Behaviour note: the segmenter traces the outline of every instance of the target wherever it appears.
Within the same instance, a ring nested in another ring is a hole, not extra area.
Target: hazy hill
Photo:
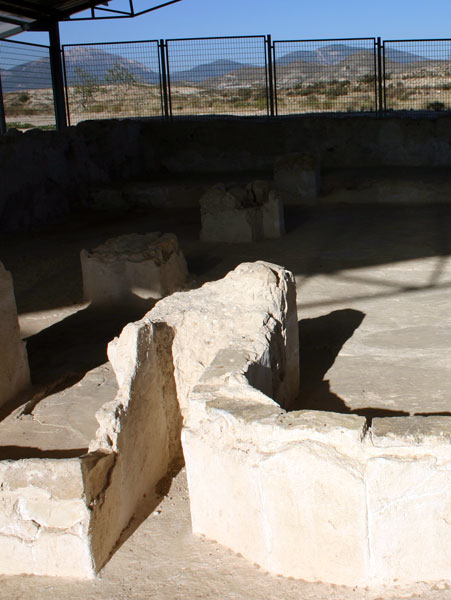
[[[365,47],[350,46],[345,44],[329,44],[318,48],[314,50],[301,50],[291,52],[276,58],[277,64],[282,65],[300,61],[308,63],[312,63],[328,65],[336,65],[342,62],[351,56],[364,52],[373,55],[372,51]],[[424,61],[424,57],[411,53],[389,48],[385,51],[386,58],[395,62],[406,63],[414,62],[419,60]],[[275,47],[280,49],[280,45]]]
[[[301,62],[322,64],[331,65],[337,64],[349,56],[357,52],[368,50],[363,47],[356,47],[343,44],[330,44],[325,46],[322,46],[314,50],[304,50],[294,51],[277,58],[276,59],[277,64],[282,65],[294,62]],[[280,45],[275,47],[280,49]]]
[[[80,72],[83,72],[96,79],[99,83],[103,83],[112,69],[119,68],[132,75],[138,83],[154,84],[160,81],[158,72],[149,68],[142,63],[116,54],[110,53],[93,46],[75,46],[65,52],[65,58],[66,74],[69,85],[75,84],[80,77]],[[155,61],[156,69],[158,69],[158,58],[155,54]]]
[[[65,63],[67,80],[69,85],[75,85],[82,82],[88,78],[97,83],[105,83],[111,70],[116,69],[116,73],[124,72],[129,73],[139,83],[155,84],[159,82],[159,74],[137,61],[101,50],[97,47],[85,46],[77,46],[65,51]],[[43,58],[38,60],[27,62],[1,72],[3,91],[7,92],[51,87],[51,77],[49,61]]]
[[[170,72],[171,82],[179,82],[183,81],[195,83],[197,82],[201,82],[207,79],[221,77],[233,71],[234,71],[252,66],[230,60],[224,59],[221,59],[208,63],[201,64],[188,70]]]

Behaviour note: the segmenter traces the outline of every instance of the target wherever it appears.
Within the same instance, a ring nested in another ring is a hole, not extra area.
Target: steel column
[[[377,39],[377,62],[378,66],[377,70],[378,84],[378,111],[379,116],[382,116],[384,111],[383,95],[383,87],[382,54],[382,50],[383,46],[380,36]]]
[[[275,113],[274,92],[273,65],[272,42],[271,35],[267,35],[266,39],[267,51],[267,60],[268,82],[269,106],[269,115],[274,117]]]
[[[1,76],[0,77],[0,134],[2,135],[6,133],[6,122],[4,106],[3,99],[3,93],[2,89]]]
[[[160,85],[162,89],[163,99],[163,115],[165,119],[169,118],[171,115],[169,95],[169,82],[167,60],[167,44],[162,38],[159,45],[160,55],[160,61],[161,81]]]
[[[59,23],[56,21],[49,25],[50,57],[50,62],[53,90],[56,125],[58,130],[64,129],[67,125],[67,121],[65,97],[65,91],[61,51],[61,47],[59,31]]]

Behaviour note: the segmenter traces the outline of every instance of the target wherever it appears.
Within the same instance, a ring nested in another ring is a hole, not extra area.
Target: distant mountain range
[[[75,46],[65,52],[66,77],[69,85],[90,82],[100,84],[113,82],[115,77],[118,84],[123,76],[145,84],[157,84],[160,80],[159,73],[147,67],[141,62],[101,50],[98,46]],[[287,66],[293,63],[322,67],[335,66],[363,54],[369,59],[373,54],[367,48],[351,46],[344,44],[329,44],[310,51],[302,50],[288,53],[277,58],[276,65],[286,70]],[[45,58],[21,64],[10,69],[0,70],[0,74],[4,93],[25,90],[51,87],[51,76],[48,62]],[[227,59],[220,59],[180,71],[170,70],[170,83],[179,83],[183,82],[197,84],[201,83],[208,79],[217,79],[232,73],[238,75],[239,70],[262,69],[260,67]],[[384,54],[388,60],[399,65],[407,65],[418,62],[428,62],[427,58],[411,53],[388,48]]]
[[[301,50],[288,53],[277,59],[277,64],[282,65],[298,61],[328,65],[336,65],[353,55],[359,53],[373,54],[369,48],[363,47],[350,46],[345,44],[331,44],[312,50]],[[414,62],[425,61],[425,57],[415,54],[394,49],[388,48],[385,51],[385,58],[391,61],[405,64]]]

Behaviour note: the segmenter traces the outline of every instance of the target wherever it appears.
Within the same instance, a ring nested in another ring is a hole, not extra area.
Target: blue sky
[[[386,39],[451,38],[451,2],[447,0],[436,0],[432,3],[424,0],[377,0],[373,2],[358,0],[325,0],[319,1],[285,0],[184,0],[180,2],[138,18],[93,22],[61,23],[62,43],[70,44],[77,43],[215,36],[271,34],[274,39],[305,39],[380,36]],[[47,34],[27,33],[12,38],[18,40],[47,44]],[[160,0],[135,0],[135,6],[137,10],[158,4]],[[110,7],[123,8],[125,0],[111,0]]]

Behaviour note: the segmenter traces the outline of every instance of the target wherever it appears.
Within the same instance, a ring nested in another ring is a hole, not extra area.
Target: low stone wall
[[[263,263],[241,266],[224,279],[187,294],[176,294],[160,302],[146,318],[167,324],[174,333],[172,351],[178,395],[184,419],[182,441],[188,476],[193,530],[223,544],[275,574],[351,586],[388,586],[451,579],[450,526],[448,492],[451,482],[451,422],[445,417],[376,418],[370,423],[360,416],[310,411],[286,411],[296,393],[297,368],[292,359],[297,358],[294,284],[291,275],[279,267]],[[246,295],[241,293],[245,281]]]
[[[237,386],[249,377],[257,388],[287,404],[293,399],[298,387],[297,323],[293,277],[282,269],[258,263],[254,265],[243,265],[220,281],[191,292],[181,292],[159,302],[143,320],[128,324],[119,336],[109,344],[108,354],[118,385],[117,393],[96,412],[98,428],[85,451],[79,447],[81,435],[75,436],[77,446],[73,448],[66,438],[64,451],[46,445],[46,427],[40,438],[33,428],[26,430],[30,446],[21,448],[20,458],[13,456],[17,448],[12,440],[0,449],[0,554],[5,557],[0,563],[0,572],[4,574],[27,573],[31,574],[85,578],[92,577],[106,563],[126,527],[144,502],[156,501],[157,485],[180,463],[182,414],[187,418],[189,413],[189,395],[208,365],[216,359],[216,375],[221,381],[232,365],[245,369],[235,374]],[[107,377],[107,371],[101,367],[86,374],[85,380]],[[55,397],[54,401],[64,405],[70,395]],[[250,292],[242,298],[244,281]],[[225,363],[222,367],[217,362],[221,352]],[[290,319],[283,318],[288,305]],[[81,402],[78,410],[89,411]],[[52,397],[45,402],[51,410]],[[23,434],[16,423],[16,435]],[[254,391],[259,397],[266,398],[261,392]]]
[[[57,219],[70,212],[90,205],[89,188],[109,185],[117,181],[146,181],[177,175],[198,175],[254,171],[265,171],[271,174],[277,157],[292,153],[312,152],[318,157],[322,169],[389,166],[432,167],[448,167],[451,163],[451,117],[444,115],[434,115],[429,118],[410,116],[394,116],[378,119],[372,116],[290,117],[267,119],[253,118],[183,119],[168,123],[157,120],[128,120],[86,121],[61,133],[32,130],[23,134],[14,132],[0,137],[0,230],[23,229]],[[158,196],[157,204],[166,203],[167,190],[164,186],[151,189],[153,197]],[[107,195],[106,203],[118,204],[118,195]],[[132,193],[131,204],[140,203]],[[144,203],[156,202],[147,198]]]
[[[261,262],[240,265],[223,279],[189,292],[179,292],[162,300],[140,321],[129,324],[107,350],[120,388],[114,400],[103,405],[97,416],[99,427],[84,456],[66,459],[34,458],[0,461],[0,543],[2,572],[88,577],[103,565],[140,504],[180,457],[180,429],[183,415],[182,445],[187,468],[193,530],[225,545],[273,573],[309,580],[361,587],[451,580],[451,522],[448,493],[451,485],[451,425],[448,417],[375,418],[369,423],[364,417],[316,411],[289,411],[299,389],[299,366],[295,284],[293,276],[281,267]]]
[[[450,444],[451,426],[446,418],[424,417],[375,419],[367,432],[365,419],[356,416],[306,411],[286,413],[256,398],[254,390],[244,388],[232,394],[225,387],[210,385],[210,389],[195,388],[191,401],[197,408],[183,430],[184,457],[188,466],[193,530],[225,545],[273,573],[313,581],[322,581],[351,586],[403,585],[421,581],[431,582],[451,579],[449,542],[451,534],[449,522],[449,500],[451,456]]]
[[[21,341],[17,312],[12,279],[10,274],[0,261],[0,407],[25,390],[30,386],[30,376],[25,343]]]

